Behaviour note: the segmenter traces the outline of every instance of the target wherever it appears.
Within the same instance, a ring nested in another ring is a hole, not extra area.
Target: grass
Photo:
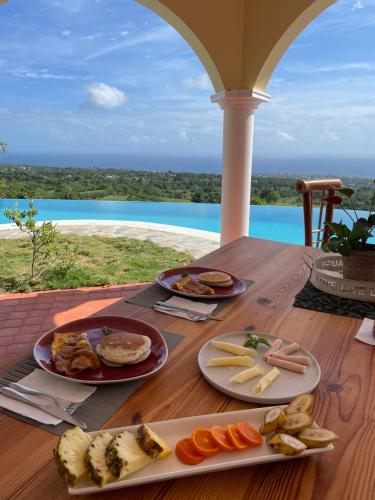
[[[0,239],[0,255],[2,255],[0,270],[0,292],[17,292],[24,291],[75,288],[87,286],[118,284],[153,281],[158,273],[167,268],[183,266],[193,259],[189,254],[181,252],[149,242],[123,237],[78,236],[74,235],[59,235],[59,244],[69,243],[75,250],[75,263],[70,267],[62,265],[56,266],[42,276],[38,282],[30,285],[27,278],[29,273],[31,254],[30,244],[27,238],[13,239]]]

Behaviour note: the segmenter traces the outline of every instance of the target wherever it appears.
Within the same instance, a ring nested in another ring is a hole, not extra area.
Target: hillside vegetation
[[[206,203],[220,203],[221,175],[204,173],[137,171],[117,169],[82,168],[65,168],[0,164],[0,198],[14,198],[77,199],[163,201]],[[295,191],[296,178],[314,178],[305,176],[271,175],[253,175],[251,199],[251,204],[294,205],[302,205],[302,199]],[[359,190],[356,196],[356,209],[368,209],[374,181],[368,179],[350,178],[342,178],[344,185]]]

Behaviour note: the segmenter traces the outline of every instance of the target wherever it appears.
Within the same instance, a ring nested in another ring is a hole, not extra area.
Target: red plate
[[[191,267],[187,267],[170,269],[159,274],[156,280],[161,286],[169,290],[171,293],[181,295],[186,297],[195,298],[214,299],[227,298],[241,294],[246,290],[246,286],[244,282],[235,276],[225,271],[211,268],[199,267]],[[172,283],[182,278],[182,273],[187,273],[194,279],[198,281],[198,275],[204,272],[212,272],[210,271],[224,272],[232,278],[234,284],[230,287],[215,287],[211,285],[209,286],[215,290],[215,295],[207,295],[193,294],[176,290],[172,288]]]
[[[60,326],[44,334],[36,343],[34,347],[34,356],[38,364],[46,371],[58,377],[80,383],[97,385],[101,384],[125,382],[150,376],[160,370],[166,361],[168,354],[168,348],[161,334],[156,328],[145,322],[130,318],[118,316],[100,316],[85,318],[73,321]],[[66,376],[56,371],[51,354],[51,346],[55,332],[79,332],[86,331],[91,345],[95,349],[96,345],[104,336],[102,329],[105,325],[113,331],[126,331],[147,336],[151,339],[151,353],[147,359],[137,364],[118,367],[111,367],[102,363],[99,369],[83,371],[76,376]]]

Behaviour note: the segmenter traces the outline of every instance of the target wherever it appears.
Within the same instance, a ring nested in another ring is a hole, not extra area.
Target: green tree
[[[12,210],[6,209],[4,212],[5,217],[16,225],[20,231],[28,236],[31,247],[30,276],[28,281],[31,284],[35,283],[39,278],[53,267],[57,265],[61,266],[62,261],[69,267],[74,264],[74,260],[70,254],[68,247],[60,247],[57,243],[59,232],[51,221],[37,224],[36,219],[38,212],[32,200],[30,200],[28,210],[20,211],[16,204]]]

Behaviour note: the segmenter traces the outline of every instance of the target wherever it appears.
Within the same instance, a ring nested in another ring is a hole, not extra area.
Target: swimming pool
[[[39,212],[38,220],[75,220],[86,219],[139,221],[173,225],[209,231],[220,232],[220,205],[214,204],[120,201],[37,199],[34,203]],[[304,244],[303,212],[301,207],[271,206],[253,205],[250,212],[250,235],[256,237],[291,243]],[[20,210],[27,208],[27,200],[0,199],[0,223],[8,223],[3,214],[4,208],[12,208],[16,202]],[[335,220],[348,219],[341,209],[335,211]],[[314,214],[317,218],[317,208]],[[361,212],[362,216],[367,213]]]

